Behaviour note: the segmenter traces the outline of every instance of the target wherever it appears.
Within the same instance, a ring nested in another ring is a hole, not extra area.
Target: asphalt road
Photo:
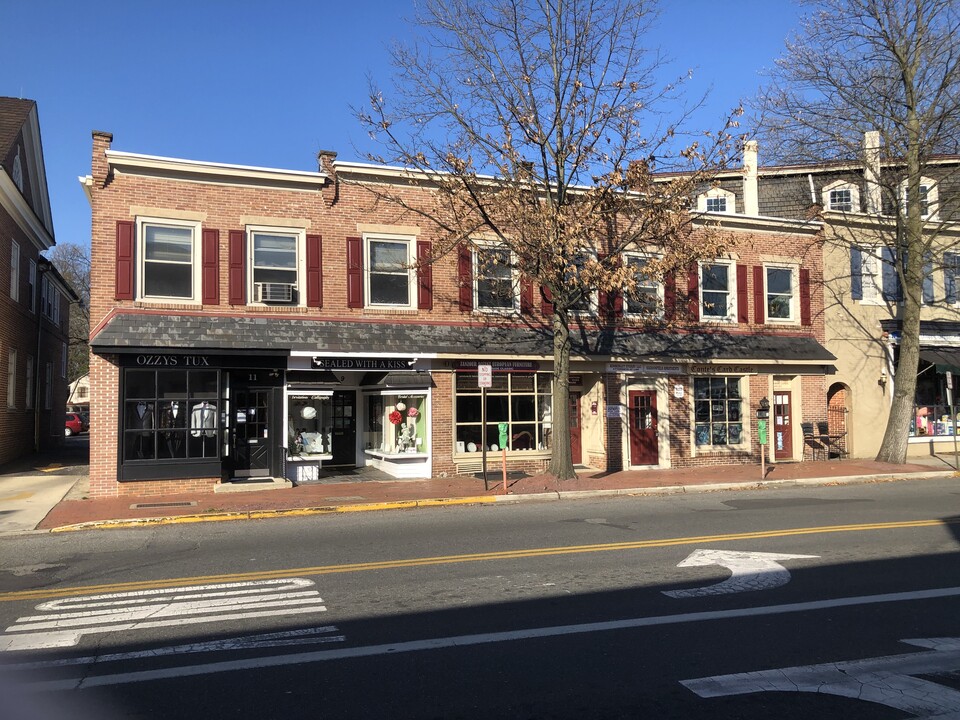
[[[0,558],[0,682],[7,717],[162,718],[903,718],[960,712],[960,557],[960,479],[851,486],[395,512],[7,537]]]

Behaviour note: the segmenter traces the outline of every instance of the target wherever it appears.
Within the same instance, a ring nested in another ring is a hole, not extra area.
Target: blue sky
[[[92,130],[112,131],[116,150],[189,159],[315,171],[317,149],[334,149],[343,160],[363,160],[371,145],[349,108],[364,104],[368,74],[389,89],[388,44],[404,35],[404,19],[413,15],[413,0],[277,0],[273,2],[241,0],[97,0],[0,0],[0,27],[4,28],[3,61],[0,65],[0,95],[37,100],[57,242],[90,243],[90,210],[76,177],[90,173]],[[711,0],[663,0],[663,13],[652,41],[674,60],[670,67],[678,75],[692,68],[691,97],[710,89],[710,101],[695,127],[711,127],[742,99],[755,94],[763,71],[782,53],[785,38],[797,25],[799,10],[790,0],[739,0],[719,4]]]

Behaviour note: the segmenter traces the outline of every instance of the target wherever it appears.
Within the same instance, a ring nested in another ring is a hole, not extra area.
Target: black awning
[[[943,372],[948,370],[954,373],[960,374],[960,348],[942,348],[940,349],[922,349],[920,352],[920,359],[936,366],[938,371]]]

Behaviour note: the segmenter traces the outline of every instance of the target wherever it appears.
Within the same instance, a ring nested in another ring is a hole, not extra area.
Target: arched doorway
[[[827,417],[829,434],[842,436],[839,446],[846,455],[851,455],[854,450],[849,432],[848,421],[850,413],[851,390],[846,384],[837,382],[831,385],[828,390],[827,397]]]

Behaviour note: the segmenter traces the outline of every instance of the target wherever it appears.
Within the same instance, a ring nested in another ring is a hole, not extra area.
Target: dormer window
[[[822,205],[827,210],[837,212],[859,212],[860,207],[859,188],[854,184],[843,181],[838,181],[825,186],[822,191]]]
[[[713,188],[697,197],[698,212],[723,213],[736,213],[735,194],[729,191],[721,188]]]

